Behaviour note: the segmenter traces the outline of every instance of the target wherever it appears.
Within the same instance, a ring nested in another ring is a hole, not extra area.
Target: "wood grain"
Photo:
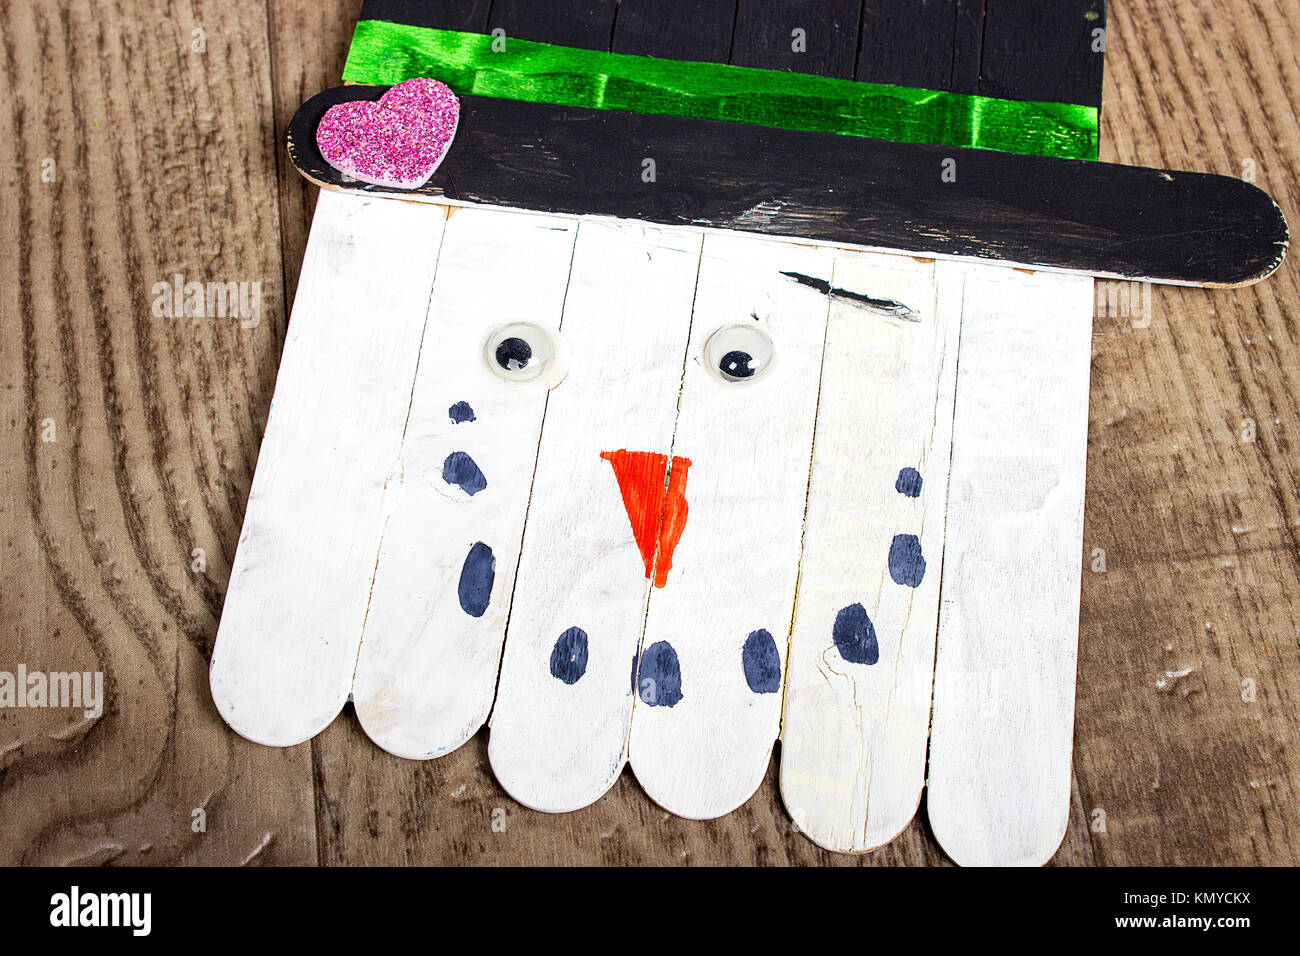
[[[487,765],[485,733],[442,760],[416,764],[379,751],[347,712],[311,744],[280,752],[245,744],[221,723],[206,693],[206,664],[271,395],[314,194],[279,151],[290,115],[308,95],[338,83],[355,0],[284,0],[271,4],[37,2],[0,8],[0,171],[0,383],[0,666],[102,667],[109,672],[110,708],[94,727],[51,738],[73,720],[58,711],[0,711],[0,855],[5,861],[435,863],[904,865],[945,860],[919,819],[889,846],[856,859],[823,852],[794,830],[777,795],[775,761],[755,796],[735,814],[709,822],[685,821],[660,811],[626,772],[602,801],[562,818],[521,809],[496,784]],[[1300,864],[1300,466],[1295,455],[1300,426],[1300,270],[1289,264],[1265,284],[1236,291],[1154,289],[1150,328],[1104,313],[1095,324],[1075,753],[1070,825],[1056,864]],[[1241,176],[1245,159],[1292,220],[1300,213],[1300,131],[1292,100],[1300,84],[1300,12],[1289,2],[1225,5],[1207,0],[1135,0],[1110,10],[1102,158]],[[197,278],[264,279],[263,322],[251,333],[223,320],[162,321],[149,316],[149,285],[178,270]],[[208,56],[189,53],[190,28],[207,27]],[[206,547],[208,571],[190,572],[192,547]],[[41,421],[57,419],[56,443],[39,443]],[[191,832],[190,813],[207,808],[208,832]],[[40,161],[57,159],[57,182],[41,182]],[[1255,421],[1255,441],[1243,441],[1243,420]],[[1104,548],[1106,572],[1088,570]]]
[[[0,94],[5,102],[0,220],[10,238],[3,248],[4,542],[0,667],[104,670],[110,703],[93,724],[57,710],[0,712],[0,853],[7,862],[311,862],[316,856],[307,748],[276,752],[247,744],[221,726],[206,689],[206,660],[249,487],[285,327],[270,29],[264,8],[201,2],[184,6],[71,3],[6,4],[0,14]],[[262,282],[261,322],[248,330],[232,318],[158,318],[151,315],[151,286],[179,272],[191,279]],[[193,52],[194,29],[204,30],[206,53]],[[55,160],[53,183],[40,178],[46,158]],[[55,427],[56,441],[40,441],[46,419]],[[298,74],[302,61],[295,50],[284,68]],[[196,809],[206,818],[206,832],[193,831]]]
[[[1258,289],[1197,294],[1155,289],[1150,329],[1107,313],[1095,324],[1084,566],[1097,566],[1096,549],[1106,550],[1106,572],[1084,570],[1075,764],[1080,801],[1091,822],[1103,810],[1107,832],[1092,834],[1097,862],[1172,865],[1231,862],[1294,865],[1300,861],[1300,707],[1300,503],[1296,437],[1300,432],[1300,272],[1293,264]],[[1158,162],[1172,155],[1192,159],[1199,168],[1241,176],[1247,159],[1289,216],[1300,210],[1300,123],[1290,102],[1300,81],[1300,10],[1290,3],[1242,5],[1229,17],[1211,3],[1161,0],[1138,9],[1117,3],[1111,11],[1104,139],[1115,162]],[[1186,317],[1200,317],[1206,324],[1189,329]]]

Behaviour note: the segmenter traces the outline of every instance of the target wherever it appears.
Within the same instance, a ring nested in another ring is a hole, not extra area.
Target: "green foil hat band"
[[[600,52],[482,34],[433,29],[365,19],[358,23],[344,71],[345,81],[388,86],[416,77],[432,77],[445,83],[456,93],[568,106],[740,122],[793,130],[827,132],[907,142],[970,147],[1073,159],[1098,158],[1098,110],[1090,106],[1019,101],[859,82],[791,72]]]

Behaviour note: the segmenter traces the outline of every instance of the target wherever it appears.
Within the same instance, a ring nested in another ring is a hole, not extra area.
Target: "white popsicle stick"
[[[269,416],[215,644],[210,679],[214,699],[223,718],[242,735],[258,743],[286,747],[309,739],[330,723],[349,695],[381,530],[383,485],[398,456],[445,220],[444,208],[324,191],[319,198]]]
[[[698,232],[586,219],[580,223],[563,322],[564,336],[570,350],[570,375],[549,397],[491,725],[489,755],[496,778],[513,797],[529,807],[557,813],[593,803],[614,783],[625,761],[632,702],[632,667],[642,631],[649,581],[611,463],[601,455],[618,451],[668,454],[671,442],[701,245]]]
[[[936,837],[954,861],[966,865],[1040,865],[1052,858],[1064,835],[1068,817],[1080,584],[1093,284],[1088,278],[1022,274],[995,267],[969,268],[961,340],[935,681],[927,811]]]
[[[862,852],[891,841],[914,816],[924,784],[962,288],[964,266],[852,252],[841,252],[835,266],[838,287],[903,305],[912,313],[907,320],[850,301],[836,300],[828,328],[797,604],[791,642],[781,754],[782,797],[797,826],[818,845],[840,852]]]
[[[398,472],[390,482],[384,517],[385,529],[353,689],[356,712],[365,732],[389,753],[424,760],[458,748],[483,725],[491,708],[547,393],[545,380],[507,381],[491,369],[485,347],[498,328],[528,322],[540,329],[531,345],[541,349],[559,328],[578,221],[465,207],[448,217]]]
[[[782,677],[796,581],[826,320],[830,304],[826,294],[782,274],[787,271],[825,282],[831,280],[834,250],[712,234],[705,237],[673,453],[692,461],[685,491],[690,510],[665,586],[651,593],[630,743],[630,762],[645,792],[668,811],[689,818],[712,818],[734,810],[752,796],[766,773],[780,725]],[[748,381],[726,383],[710,368],[734,349],[755,354],[767,345],[757,332],[767,337],[773,350],[770,366]],[[664,665],[672,667],[668,699],[657,692]]]

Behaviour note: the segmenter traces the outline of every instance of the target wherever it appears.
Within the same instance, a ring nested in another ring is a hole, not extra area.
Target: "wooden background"
[[[196,0],[44,1],[0,5],[0,310],[0,670],[105,670],[110,706],[97,722],[67,710],[0,710],[0,863],[942,863],[921,815],[895,843],[859,860],[823,853],[794,831],[777,795],[775,772],[742,810],[715,822],[682,821],[654,807],[627,771],[608,796],[586,810],[556,818],[518,807],[493,783],[483,733],[452,756],[422,764],[392,758],[367,741],[348,712],[311,743],[278,751],[246,743],[223,726],[208,697],[206,667],[265,420],[315,194],[288,165],[281,138],[294,109],[308,96],[338,82],[358,0],[281,0],[265,5]],[[1155,290],[1150,328],[1103,316],[1095,324],[1085,560],[1104,548],[1106,572],[1084,571],[1073,815],[1057,864],[1300,864],[1300,497],[1297,493],[1300,270],[1290,262],[1269,283],[1237,291]],[[1102,159],[1242,175],[1247,161],[1293,222],[1300,222],[1300,130],[1292,97],[1300,87],[1300,8],[1288,0],[1115,0],[1110,7]],[[231,319],[158,319],[150,313],[151,285],[181,272],[189,279],[263,282],[262,322],[252,330]],[[191,571],[194,548],[205,551],[206,569]],[[203,29],[206,52],[193,52],[193,29]],[[202,807],[206,833],[190,826]]]

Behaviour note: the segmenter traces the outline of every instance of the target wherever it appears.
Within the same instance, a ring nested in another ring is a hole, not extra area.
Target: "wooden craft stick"
[[[950,263],[924,263],[908,258],[841,252],[835,266],[838,289],[878,301],[834,297],[828,330],[797,603],[791,641],[781,755],[782,797],[797,826],[819,845],[839,852],[861,852],[889,842],[914,816],[924,783],[963,279],[966,267]]]
[[[413,200],[516,207],[553,214],[600,215],[674,225],[736,230],[833,245],[1104,277],[1212,287],[1247,285],[1268,276],[1280,266],[1289,244],[1287,223],[1275,202],[1255,185],[1229,177],[811,132],[799,132],[710,120],[564,107],[462,95],[459,131],[445,162],[425,186],[400,194]],[[334,103],[381,97],[383,87],[347,86],[320,94],[303,104],[289,126],[289,157],[306,177],[326,188],[360,189],[323,161],[312,139],[321,116]],[[639,189],[650,158],[658,189]]]
[[[491,727],[489,755],[496,778],[515,799],[535,809],[558,812],[580,808],[598,799],[613,784],[625,762],[632,705],[633,663],[641,636],[649,587],[647,553],[654,558],[701,245],[700,234],[674,229],[584,219],[579,228],[563,321],[571,358],[568,379],[549,396]]]
[[[793,277],[829,283],[835,256],[832,249],[764,241],[749,236],[712,234],[705,236],[673,452],[692,461],[684,493],[690,510],[664,586],[651,594],[631,732],[630,761],[643,788],[662,807],[686,818],[712,818],[732,811],[752,795],[764,777],[779,728],[786,643],[794,596],[828,303],[826,295]],[[725,371],[740,355],[751,356],[757,364],[751,374],[729,382]],[[665,661],[672,662],[674,686],[670,694],[657,693]]]
[[[578,221],[462,208],[448,218],[398,471],[389,482],[382,542],[353,690],[356,712],[366,732],[385,749],[400,756],[424,760],[458,748],[484,724],[492,704],[549,380],[508,381],[492,369],[496,356],[485,351],[496,331],[525,323],[518,331],[536,358],[557,339]]]
[[[273,400],[217,636],[211,668],[212,695],[223,718],[242,735],[261,744],[287,746],[307,740],[328,725],[348,698],[380,538],[383,487],[398,455],[445,221],[444,208],[327,192],[318,201]]]
[[[1093,285],[1088,279],[1023,274],[997,269],[972,269],[967,278],[961,338],[936,666],[927,809],[935,836],[952,858],[960,864],[1043,864],[1054,854],[1065,832],[1068,810],[1080,585]]]

